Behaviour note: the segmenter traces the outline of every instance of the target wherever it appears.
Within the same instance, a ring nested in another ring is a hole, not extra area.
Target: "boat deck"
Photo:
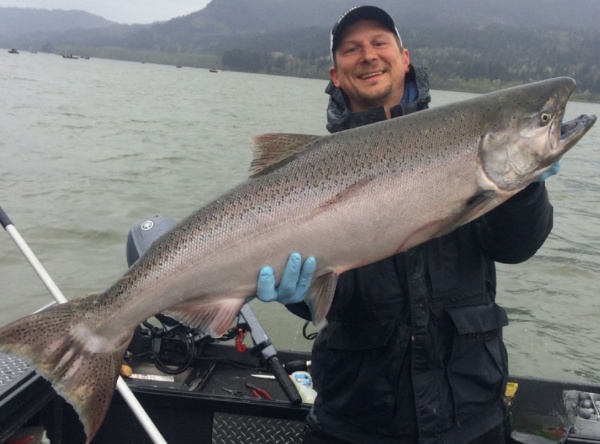
[[[161,372],[150,362],[141,362],[133,366],[134,378],[128,378],[127,383],[167,441],[173,443],[227,444],[232,443],[259,444],[299,444],[309,406],[304,404],[295,406],[290,403],[276,380],[258,378],[257,358],[248,353],[240,353],[232,346],[212,343],[202,351],[202,357],[181,374],[172,376]],[[563,443],[600,444],[600,417],[589,402],[600,408],[600,386],[527,378],[513,377],[509,386],[514,392],[509,395],[512,420],[512,443],[533,444]],[[56,395],[48,383],[37,375],[25,361],[0,353],[0,443],[4,441],[23,425],[43,426],[53,444],[81,444],[85,442],[82,428],[72,408]],[[141,426],[117,391],[102,427],[92,442],[96,444],[116,443],[144,444],[150,441]],[[272,396],[272,400],[254,398],[245,384],[249,382],[265,390]],[[283,363],[308,358],[306,354],[279,352],[278,356]]]
[[[0,442],[4,442],[14,433],[33,417],[37,416],[50,401],[55,397],[55,393],[48,383],[35,373],[27,362],[19,358],[9,355],[0,352]]]
[[[129,386],[169,444],[189,442],[219,444],[223,443],[274,444],[298,443],[305,424],[304,420],[310,406],[304,405],[295,406],[290,403],[276,380],[258,378],[251,375],[260,373],[255,356],[238,353],[234,347],[214,344],[205,352],[203,360],[181,374],[173,376],[162,373],[149,363],[141,363],[133,367],[135,377],[126,379]],[[37,375],[24,360],[0,353],[0,443],[4,441],[23,425],[40,424],[44,426],[52,443],[80,444],[85,442],[83,430],[73,409],[59,397],[45,380]],[[146,444],[149,440],[144,430],[117,391],[107,417],[92,443],[97,444],[121,442]],[[254,398],[246,383],[250,383],[265,390],[273,400]],[[280,353],[282,359],[293,359],[299,356]]]
[[[169,442],[190,442],[219,444],[224,443],[275,444],[298,443],[305,424],[304,420],[309,409],[308,405],[292,406],[276,380],[257,378],[251,375],[261,373],[255,367],[258,361],[248,353],[241,354],[233,347],[225,345],[212,345],[203,352],[203,360],[197,365],[174,377],[162,374],[152,364],[142,364],[134,367],[134,375],[145,375],[148,379],[128,378],[128,384]],[[132,417],[124,421],[133,429],[140,427],[127,406],[116,396],[108,416],[93,443],[115,442],[111,432],[123,422],[123,416]],[[273,399],[258,399],[252,396],[245,383],[250,383],[266,391]],[[119,437],[125,435],[126,442],[137,443],[144,433],[141,429],[137,430],[120,431]],[[284,363],[298,358],[298,356],[279,352],[279,356]],[[173,378],[172,382],[152,378]],[[224,389],[239,393],[232,394]]]

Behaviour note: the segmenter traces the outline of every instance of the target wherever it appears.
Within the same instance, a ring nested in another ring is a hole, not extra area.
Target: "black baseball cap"
[[[334,60],[334,54],[344,30],[349,26],[360,20],[373,20],[378,22],[398,37],[400,45],[402,47],[402,40],[398,30],[393,20],[389,14],[382,9],[374,6],[355,6],[342,15],[335,24],[332,29],[330,37],[330,52],[332,63]]]

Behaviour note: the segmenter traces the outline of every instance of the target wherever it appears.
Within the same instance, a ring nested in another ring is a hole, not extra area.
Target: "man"
[[[533,184],[491,212],[443,237],[432,240],[388,259],[344,273],[340,276],[326,326],[320,331],[313,348],[312,371],[317,398],[309,416],[303,444],[328,443],[438,443],[453,444],[476,443],[496,444],[504,442],[502,393],[508,377],[507,353],[502,340],[502,329],[508,322],[505,311],[495,303],[496,281],[494,261],[516,263],[529,259],[541,247],[552,227],[552,211],[543,180]],[[336,132],[426,109],[430,100],[426,70],[410,65],[410,58],[391,17],[378,7],[364,6],[351,9],[338,20],[331,33],[331,81],[326,90],[330,97],[327,113],[329,132]],[[302,267],[301,255],[295,253],[290,258],[279,287],[275,289],[272,269],[266,267],[260,272],[257,293],[261,300],[277,300],[286,304],[291,311],[307,319],[311,316],[302,300],[315,268],[315,258],[308,258]]]

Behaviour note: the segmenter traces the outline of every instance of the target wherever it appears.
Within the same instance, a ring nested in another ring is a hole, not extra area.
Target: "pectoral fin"
[[[440,237],[453,231],[457,228],[475,219],[488,211],[490,206],[494,207],[498,204],[495,200],[496,194],[494,191],[486,190],[470,198],[465,204],[462,210],[438,231],[433,237]]]
[[[317,326],[323,323],[330,308],[333,300],[339,275],[333,272],[330,272],[314,279],[309,289],[308,294],[305,298],[305,300],[311,311],[313,324]]]

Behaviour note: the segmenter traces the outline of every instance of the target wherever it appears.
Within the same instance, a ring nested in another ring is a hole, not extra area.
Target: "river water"
[[[251,155],[251,136],[267,132],[325,134],[326,81],[227,72],[211,73],[207,70],[97,59],[73,60],[41,53],[12,55],[2,49],[0,59],[0,204],[67,298],[104,290],[126,270],[125,243],[130,227],[157,213],[180,219],[245,178]],[[537,256],[523,264],[499,267],[498,302],[508,310],[510,325],[504,330],[513,374],[577,381],[600,382],[600,303],[598,290],[600,270],[600,125],[596,126],[563,160],[561,172],[546,182],[555,210],[555,229]],[[0,238],[0,325],[30,313],[52,299],[7,234]],[[276,348],[309,350],[312,344],[301,336],[302,322],[279,305],[254,302],[253,306]],[[567,118],[583,113],[600,115],[600,104],[570,103]],[[432,91],[433,106],[467,98],[470,94]]]

